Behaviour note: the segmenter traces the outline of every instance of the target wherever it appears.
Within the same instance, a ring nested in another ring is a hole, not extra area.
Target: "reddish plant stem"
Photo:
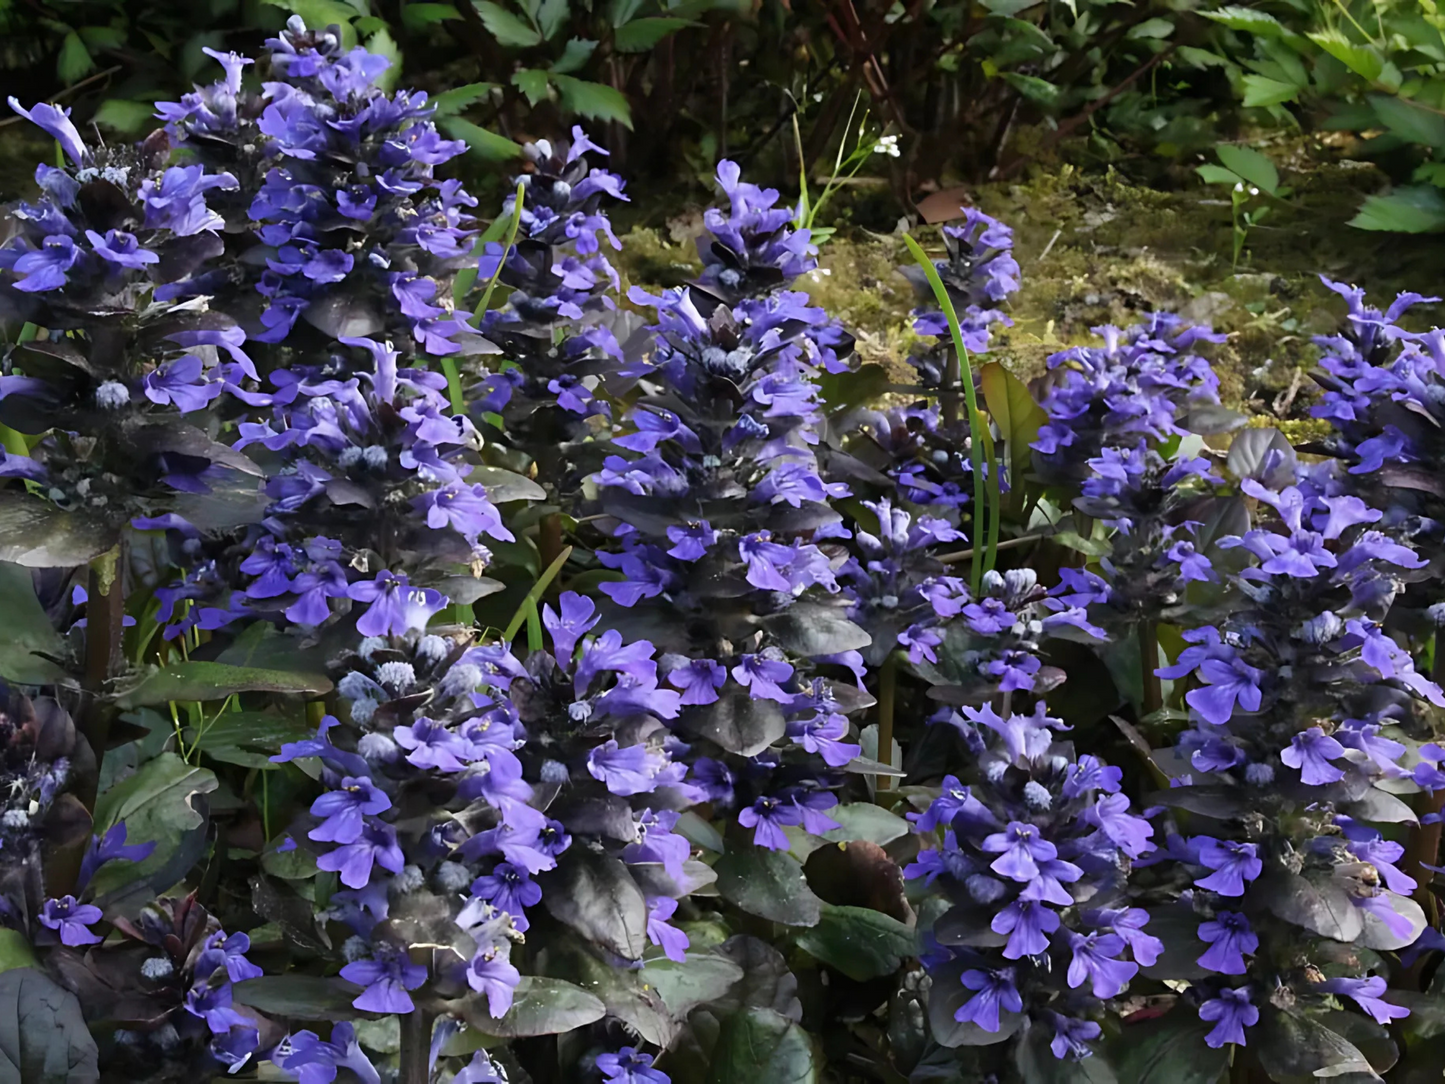
[[[80,728],[95,757],[95,775],[80,781],[76,795],[89,810],[94,808],[100,768],[105,754],[114,707],[106,697],[107,682],[121,671],[124,659],[123,646],[124,593],[123,574],[127,556],[123,543],[117,552],[115,570],[107,591],[102,572],[93,566],[89,571],[84,676],[85,698]]]

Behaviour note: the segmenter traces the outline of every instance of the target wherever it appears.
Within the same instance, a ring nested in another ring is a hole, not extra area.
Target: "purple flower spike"
[[[415,1006],[407,991],[421,986],[428,978],[425,966],[412,963],[404,951],[387,945],[377,946],[375,958],[355,961],[341,969],[340,976],[344,979],[367,988],[352,1003],[355,1008],[378,1013],[408,1013],[413,1011]]]
[[[1228,724],[1236,705],[1246,711],[1258,711],[1261,705],[1260,684],[1264,677],[1263,672],[1248,665],[1238,659],[1228,660],[1206,659],[1199,665],[1199,674],[1207,684],[1186,694],[1186,702],[1207,721],[1216,725]]]
[[[432,616],[444,608],[449,600],[437,591],[409,586],[407,577],[382,570],[373,581],[363,581],[351,585],[346,593],[351,599],[370,604],[368,611],[357,621],[357,630],[364,636],[404,635],[410,629],[424,629]]]
[[[995,971],[969,970],[960,977],[963,985],[978,992],[955,1012],[955,1019],[960,1022],[973,1022],[985,1031],[996,1033],[1001,1029],[1000,1011],[1021,1012],[1023,1008],[1022,996],[1014,984],[1014,972],[1012,968],[1005,968]]]
[[[158,263],[160,258],[158,254],[140,247],[138,240],[132,234],[112,229],[103,236],[92,230],[87,230],[86,235],[97,254],[103,259],[122,267],[138,270],[150,264]]]
[[[1099,1038],[1102,1030],[1099,1024],[1093,1021],[1074,1019],[1054,1014],[1047,1014],[1052,1016],[1055,1033],[1049,1047],[1057,1059],[1081,1060],[1092,1055],[1093,1051],[1087,1044]]]
[[[1227,896],[1242,896],[1245,890],[1245,882],[1254,880],[1262,873],[1263,863],[1257,856],[1257,845],[1204,837],[1198,840],[1200,863],[1215,872],[1194,882],[1197,886]]]
[[[1251,995],[1249,987],[1220,989],[1218,997],[1200,1004],[1199,1013],[1201,1020],[1215,1022],[1216,1026],[1204,1039],[1211,1048],[1217,1048],[1227,1043],[1246,1044],[1244,1028],[1254,1025],[1259,1020],[1259,1011],[1251,1002]]]
[[[1243,956],[1257,951],[1259,944],[1258,937],[1252,933],[1246,916],[1236,912],[1218,911],[1213,920],[1201,924],[1198,930],[1199,938],[1212,946],[1197,959],[1200,965],[1225,975],[1238,975],[1247,972]]]
[[[1307,785],[1326,785],[1344,779],[1344,772],[1328,762],[1344,755],[1344,747],[1335,739],[1325,734],[1320,727],[1311,727],[1306,731],[1294,736],[1289,747],[1281,752],[1280,757],[1283,764],[1301,771],[1301,781]]]
[[[727,674],[726,668],[710,659],[692,659],[669,671],[667,675],[667,682],[682,691],[680,705],[704,705],[717,702],[719,698],[717,691],[726,682]]]
[[[393,873],[400,873],[405,863],[403,852],[397,842],[395,831],[389,824],[373,822],[366,825],[359,838],[354,842],[343,845],[317,859],[318,868],[338,873],[343,884],[352,889],[361,889],[367,887],[374,866],[378,865]]]
[[[25,292],[44,292],[60,288],[68,282],[67,273],[81,257],[82,250],[76,247],[71,238],[63,234],[46,236],[40,249],[27,252],[15,261],[11,269],[24,277],[14,284],[15,289]]]
[[[41,925],[57,933],[62,944],[72,947],[100,943],[103,939],[87,928],[90,924],[100,921],[103,916],[100,908],[87,904],[79,904],[73,896],[68,895],[57,899],[50,899],[46,901],[38,917]]]
[[[591,600],[574,592],[563,592],[559,600],[560,615],[548,604],[543,607],[542,622],[552,639],[554,656],[564,667],[571,661],[577,641],[594,627],[599,621],[595,605]]]
[[[669,763],[669,759],[665,754],[651,751],[647,746],[642,744],[620,747],[616,740],[610,740],[588,752],[588,772],[596,779],[604,783],[612,794],[625,797],[654,791],[658,784],[658,776]]]
[[[755,845],[775,850],[788,850],[791,842],[781,828],[786,825],[796,826],[802,823],[802,813],[795,804],[766,796],[761,796],[752,805],[741,810],[738,815],[739,824],[755,828],[754,841]]]

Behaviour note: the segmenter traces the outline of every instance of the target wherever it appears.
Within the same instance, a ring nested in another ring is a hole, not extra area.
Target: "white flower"
[[[873,154],[884,154],[895,158],[900,157],[901,152],[898,146],[898,135],[888,135],[880,137],[873,147]]]

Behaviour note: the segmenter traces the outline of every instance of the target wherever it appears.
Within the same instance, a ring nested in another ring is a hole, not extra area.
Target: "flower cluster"
[[[1033,714],[1000,716],[989,707],[962,710],[978,748],[977,779],[968,786],[952,775],[944,779],[941,793],[914,822],[929,845],[904,872],[951,903],[933,924],[933,949],[924,957],[941,1004],[952,1008],[951,1021],[934,1019],[935,1032],[953,1038],[944,1028],[1011,1034],[1026,1026],[1051,1029],[1055,1057],[1086,1057],[1101,1028],[1094,1019],[1103,1003],[1119,996],[1141,967],[1155,963],[1163,947],[1147,930],[1148,913],[1128,905],[1126,892],[1130,863],[1153,851],[1154,826],[1133,812],[1121,788],[1122,773],[1091,756],[1073,757],[1055,734],[1065,727],[1040,704]]]

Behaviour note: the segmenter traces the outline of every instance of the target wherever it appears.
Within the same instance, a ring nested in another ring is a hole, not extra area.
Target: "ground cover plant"
[[[970,208],[913,267],[916,382],[904,404],[880,398],[893,376],[855,358],[851,333],[794,287],[818,254],[794,207],[721,160],[695,282],[656,293],[622,288],[609,212],[630,194],[586,131],[534,144],[490,215],[446,169],[466,145],[439,132],[426,94],[381,88],[387,60],[295,18],[255,58],[215,51],[221,78],[159,108],[165,126],[136,146],[86,140],[62,108],[11,103],[57,143],[0,254],[0,314],[8,333],[0,382],[0,578],[5,802],[0,825],[0,1066],[18,1081],[251,1079],[498,1082],[1430,1080],[1445,1059],[1437,871],[1445,756],[1436,736],[1444,488],[1435,476],[1445,338],[1399,325],[1415,294],[1381,310],[1345,284],[1340,332],[1321,338],[1316,413],[1329,435],[1301,448],[1223,406],[1210,354],[1223,337],[1162,312],[1055,355],[1032,387],[988,356],[1022,275],[1008,226]]]

